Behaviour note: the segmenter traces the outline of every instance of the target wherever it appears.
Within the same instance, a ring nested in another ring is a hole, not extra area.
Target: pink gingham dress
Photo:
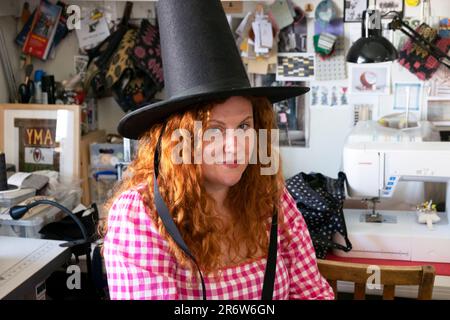
[[[146,299],[202,299],[201,281],[194,283],[190,280],[191,275],[189,271],[179,266],[169,250],[168,242],[160,235],[143,202],[141,194],[135,190],[130,190],[121,194],[114,202],[109,212],[107,233],[104,240],[104,256],[110,294],[110,298],[115,300]],[[273,299],[334,299],[333,290],[319,272],[311,239],[304,220],[290,194],[286,190],[282,196],[282,208],[291,239],[289,245],[286,240],[286,234],[279,227],[277,265]],[[217,277],[205,275],[205,282],[208,300],[213,299],[227,300],[232,299],[245,300],[260,299],[266,262],[266,257],[231,267],[221,269],[221,277]]]

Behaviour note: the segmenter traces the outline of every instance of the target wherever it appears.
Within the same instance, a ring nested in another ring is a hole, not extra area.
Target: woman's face
[[[204,183],[211,187],[230,187],[236,184],[240,179],[242,174],[246,168],[253,150],[255,136],[254,129],[253,108],[251,102],[243,97],[234,96],[228,99],[224,102],[216,105],[211,109],[209,121],[204,131],[203,142],[203,152],[202,171],[204,178]]]

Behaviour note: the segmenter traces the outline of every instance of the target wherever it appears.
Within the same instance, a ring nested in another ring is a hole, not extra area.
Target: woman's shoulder
[[[139,237],[141,243],[152,242],[152,244],[167,249],[168,245],[166,239],[161,235],[156,219],[152,213],[150,208],[146,205],[142,191],[138,188],[131,188],[120,193],[115,199],[109,211],[107,224],[108,228],[107,235],[120,234],[121,237],[138,239]]]
[[[150,208],[145,204],[144,197],[139,190],[140,189],[132,188],[119,193],[113,202],[108,214],[107,229],[104,240],[104,252],[106,259],[110,262],[110,267],[116,263],[118,259],[124,259],[130,263],[141,268],[160,267],[164,269],[168,262],[173,262],[173,257],[170,251],[169,243],[162,235],[159,230],[158,225],[151,214]]]
[[[128,220],[135,223],[151,223],[151,216],[149,210],[144,201],[143,191],[141,186],[137,186],[126,190],[117,195],[112,204],[109,210],[108,220]]]
[[[143,197],[140,191],[136,188],[132,188],[123,191],[117,195],[113,201],[112,205],[110,210],[114,210],[118,209],[129,208],[139,207],[143,201]]]
[[[295,221],[299,219],[303,220],[303,218],[301,214],[298,209],[295,201],[287,189],[287,188],[284,187],[281,196],[281,210],[283,211],[284,221],[289,224],[291,224]]]

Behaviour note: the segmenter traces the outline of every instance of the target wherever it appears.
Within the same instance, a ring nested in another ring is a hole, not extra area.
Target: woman
[[[276,151],[272,147],[276,140],[272,134],[275,126],[272,103],[307,92],[306,87],[255,88],[250,85],[219,1],[190,0],[181,2],[174,0],[158,1],[159,22],[166,89],[169,99],[142,108],[124,117],[119,125],[119,132],[126,137],[140,139],[138,153],[127,170],[127,174],[111,201],[104,245],[104,254],[111,299],[200,299],[204,293],[207,299],[260,299],[263,288],[269,240],[276,239],[277,246],[273,293],[273,299],[333,299],[333,292],[318,270],[314,251],[306,225],[293,200],[285,189]],[[171,233],[162,215],[164,202],[190,254],[186,253]],[[271,221],[276,218],[278,222],[277,238],[270,237]],[[189,33],[202,38],[188,42],[183,31],[190,22]],[[202,290],[201,280],[196,271],[196,266],[202,271],[206,292]]]

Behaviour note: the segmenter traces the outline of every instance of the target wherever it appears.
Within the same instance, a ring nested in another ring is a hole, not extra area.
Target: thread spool
[[[17,187],[13,185],[8,185],[7,178],[6,162],[5,157],[5,153],[1,152],[0,153],[0,193],[10,191],[17,189]]]
[[[7,178],[6,169],[5,153],[1,152],[0,155],[0,191],[3,191],[8,190]]]

